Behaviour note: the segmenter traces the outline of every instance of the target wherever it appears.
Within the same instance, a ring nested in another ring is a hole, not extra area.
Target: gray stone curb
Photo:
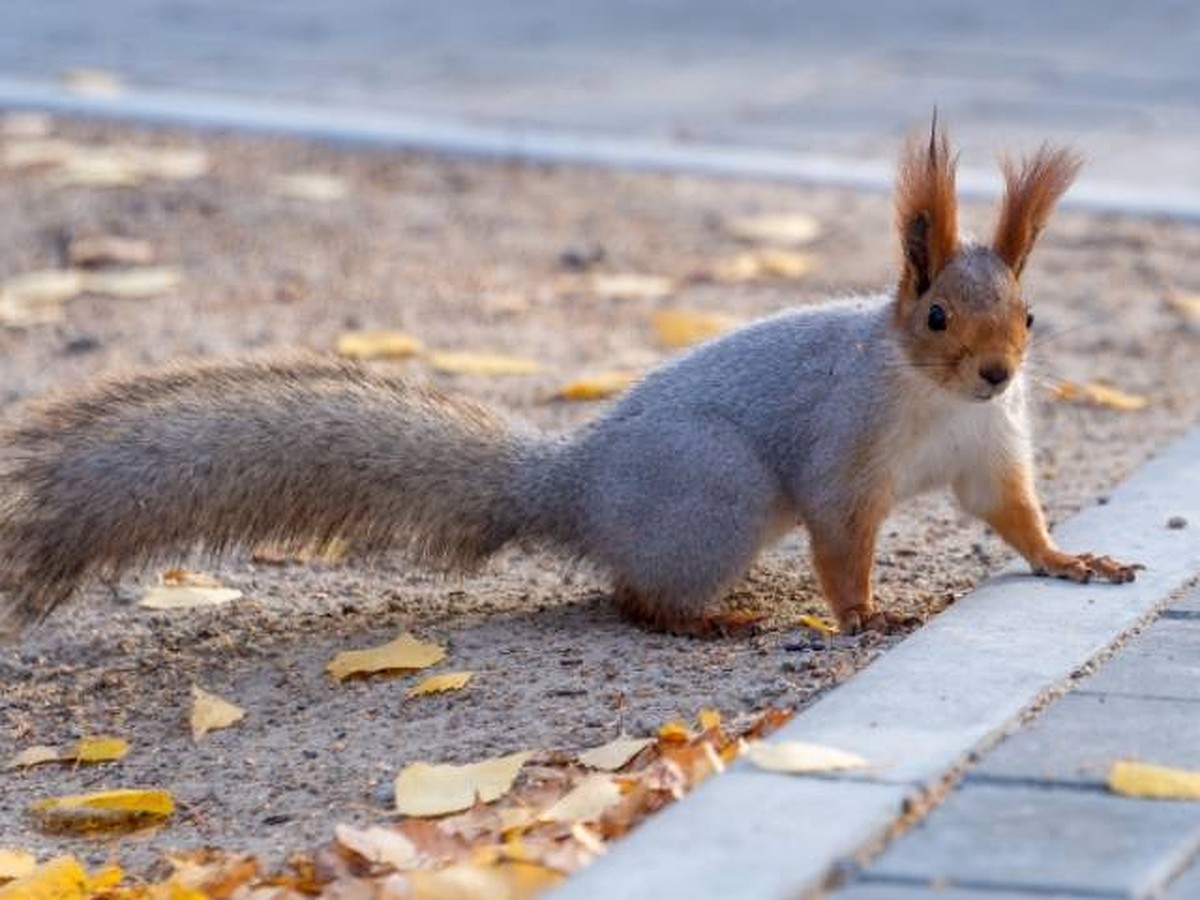
[[[894,178],[894,160],[854,160],[733,146],[720,146],[497,124],[476,124],[460,120],[390,114],[375,111],[312,106],[194,93],[132,89],[112,97],[77,96],[51,84],[0,78],[0,109],[36,109],[62,115],[212,130],[231,130],[315,139],[367,147],[408,148],[461,156],[526,160],[531,162],[578,164],[839,187],[874,192],[891,192]],[[1200,222],[1200,191],[1150,189],[1136,185],[1088,182],[1085,176],[1061,205],[1078,210]],[[995,173],[963,168],[958,174],[959,192],[965,198],[991,198],[997,196],[1001,182]]]
[[[874,771],[859,777],[793,777],[763,773],[742,762],[649,822],[557,892],[555,897],[798,897],[820,886],[839,862],[882,837],[900,814],[905,800],[936,784],[1003,733],[1079,669],[1166,602],[1200,572],[1200,542],[1194,529],[1170,530],[1165,523],[1175,514],[1200,523],[1200,431],[1199,427],[1137,471],[1112,493],[1109,503],[1083,511],[1055,532],[1064,548],[1102,552],[1144,563],[1147,568],[1131,586],[1081,585],[1017,575],[1016,568],[989,581],[790,722],[771,739],[815,741],[862,754],[876,764]]]

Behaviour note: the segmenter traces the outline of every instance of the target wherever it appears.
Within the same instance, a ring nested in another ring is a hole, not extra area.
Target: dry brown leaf
[[[408,671],[426,668],[440,662],[445,656],[444,648],[434,643],[421,641],[405,632],[389,643],[371,648],[339,652],[326,668],[328,672],[339,681],[354,675],[363,675],[386,671]]]
[[[800,741],[778,741],[774,742],[756,742],[748,744],[743,755],[756,766],[767,771],[797,774],[861,769],[869,767],[869,762],[857,754],[822,745]]]
[[[495,801],[510,790],[522,766],[532,754],[526,751],[465,765],[434,765],[420,762],[407,765],[395,779],[395,802],[397,812],[411,816],[437,816],[468,809],[478,801],[488,803]]]
[[[124,758],[129,752],[128,742],[123,738],[112,736],[103,735],[81,739],[63,758],[82,763],[90,763],[114,761]]]
[[[69,259],[73,267],[92,268],[114,265],[146,265],[153,262],[155,257],[154,245],[144,240],[114,235],[97,235],[89,237],[72,240],[69,247]]]
[[[59,79],[64,89],[79,96],[101,98],[115,97],[124,91],[124,84],[118,76],[110,71],[97,68],[74,68],[62,72]]]
[[[49,115],[39,112],[12,112],[0,117],[0,136],[9,139],[27,140],[44,138],[49,135],[52,129],[52,120]]]
[[[821,224],[814,218],[804,213],[790,212],[781,212],[731,218],[725,224],[726,229],[731,236],[750,243],[765,243],[791,247],[804,245],[816,239],[821,234]]]
[[[337,824],[335,828],[335,837],[339,844],[374,864],[388,865],[399,871],[416,868],[424,864],[425,860],[414,842],[403,834],[393,829],[374,826],[364,829],[360,829],[344,824]]]
[[[714,280],[732,283],[748,282],[769,279],[797,279],[812,273],[818,265],[813,255],[775,248],[762,248],[717,261],[706,274]]]
[[[29,810],[42,830],[55,833],[119,832],[132,830],[163,821],[174,812],[174,803],[170,793],[161,790],[122,789],[50,798],[30,804]]]
[[[9,760],[5,767],[7,769],[25,768],[52,762],[60,762],[64,759],[55,748],[43,745],[35,745],[22,750]]]
[[[722,717],[718,710],[709,708],[705,708],[700,710],[697,717],[700,729],[705,732],[714,731],[722,727]]]
[[[1084,404],[1107,408],[1119,411],[1135,411],[1145,408],[1149,403],[1148,397],[1127,393],[1116,388],[1095,382],[1083,383],[1064,381],[1053,388],[1051,394],[1057,400]]]
[[[488,354],[465,352],[439,352],[431,352],[428,357],[429,365],[437,371],[452,374],[494,376],[527,375],[537,374],[543,371],[543,366],[538,362],[526,359],[496,354]]]
[[[655,300],[671,295],[676,288],[674,280],[663,276],[628,273],[606,274],[599,273],[591,277],[588,283],[592,293],[601,298],[611,300]]]
[[[608,810],[617,804],[622,796],[621,788],[611,775],[604,774],[594,774],[584,777],[573,789],[540,814],[539,819],[545,821],[570,823],[587,823],[596,821]]]
[[[658,311],[652,315],[651,323],[658,341],[668,348],[680,348],[701,342],[735,328],[741,323],[739,319],[724,313],[682,309]]]
[[[537,896],[559,885],[564,877],[560,872],[534,863],[516,862],[503,862],[495,864],[458,864],[434,871],[413,871],[406,876],[411,892],[411,900],[526,900]]]
[[[681,743],[690,741],[695,736],[687,725],[679,720],[673,720],[661,726],[658,731],[658,737],[660,741],[668,743]]]
[[[194,740],[198,740],[212,730],[227,728],[244,718],[246,712],[242,708],[216,695],[201,688],[197,685],[192,685],[193,702],[190,717],[190,724]]]
[[[1108,775],[1108,788],[1115,793],[1131,797],[1168,800],[1200,800],[1200,771],[1188,770],[1144,763],[1130,760],[1122,760],[1113,764]]]
[[[349,186],[345,180],[337,176],[323,173],[307,172],[279,175],[272,184],[275,192],[284,197],[315,202],[331,202],[345,198],[349,193]]]
[[[0,848],[0,882],[8,881],[26,876],[37,868],[36,857],[32,854],[24,851]]]
[[[606,398],[624,391],[634,384],[640,377],[638,373],[627,371],[608,371],[568,382],[559,388],[553,396],[558,399],[582,401],[588,401]]]
[[[461,671],[438,674],[428,677],[407,691],[406,696],[412,698],[460,690],[466,686],[472,678],[474,673],[470,671]]]
[[[423,345],[418,339],[402,331],[391,330],[345,332],[338,336],[335,347],[337,355],[347,358],[361,360],[384,359],[399,359],[413,356],[423,352]]]
[[[587,767],[610,772],[619,770],[629,763],[634,757],[655,741],[650,738],[618,738],[608,743],[579,754],[578,761]]]
[[[136,268],[84,272],[82,278],[83,289],[88,292],[123,298],[143,298],[157,296],[168,293],[176,289],[183,281],[182,273],[177,269],[170,267],[149,266]]]

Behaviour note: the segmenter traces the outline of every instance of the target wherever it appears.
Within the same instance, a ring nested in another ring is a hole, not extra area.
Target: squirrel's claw
[[[1079,583],[1088,583],[1095,577],[1114,583],[1128,583],[1135,580],[1137,570],[1145,568],[1140,564],[1124,564],[1108,556],[1088,553],[1076,554],[1059,554],[1054,558],[1045,561],[1034,570],[1038,574],[1067,579]]]

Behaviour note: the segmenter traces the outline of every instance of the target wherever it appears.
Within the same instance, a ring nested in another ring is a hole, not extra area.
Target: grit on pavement
[[[15,646],[0,649],[0,759],[32,743],[61,745],[82,734],[119,733],[133,744],[129,757],[103,769],[45,768],[1,775],[0,831],[11,844],[43,852],[67,848],[96,863],[114,852],[136,870],[166,848],[211,843],[278,861],[328,838],[334,822],[382,820],[393,775],[412,760],[463,762],[522,748],[582,748],[716,706],[729,719],[770,706],[803,707],[894,642],[874,637],[820,639],[793,626],[800,613],[824,613],[799,535],[768,556],[735,592],[734,602],[769,615],[759,635],[708,641],[647,634],[618,619],[599,580],[546,558],[509,555],[475,578],[449,579],[412,570],[397,559],[378,565],[262,565],[242,554],[213,571],[249,599],[222,609],[169,614],[138,609],[136,578],[111,593],[98,587]],[[60,124],[59,133],[79,141],[203,146],[213,160],[211,173],[195,180],[102,190],[60,187],[37,173],[0,174],[0,278],[59,265],[71,238],[111,232],[147,239],[186,276],[180,290],[156,300],[77,299],[60,326],[0,331],[3,417],[14,420],[22,402],[128,366],[303,347],[327,353],[345,328],[403,328],[434,348],[509,353],[543,362],[545,374],[502,379],[436,375],[420,361],[379,365],[471,395],[547,428],[577,427],[601,407],[547,400],[565,379],[614,368],[649,366],[666,357],[648,325],[654,310],[683,306],[752,317],[827,297],[884,288],[893,277],[895,249],[887,200],[833,191],[579,169],[450,161],[394,152],[356,153],[296,143]],[[1045,234],[1026,276],[1041,338],[1034,363],[1039,477],[1052,521],[1093,503],[1141,461],[1200,417],[1200,336],[1166,301],[1172,290],[1200,291],[1200,233],[1179,224],[1066,213]],[[899,512],[887,525],[878,557],[879,591],[887,608],[924,617],[934,614],[1008,559],[1000,544],[938,496]],[[117,783],[168,787],[188,814],[145,840],[113,847],[48,838],[32,830],[22,811],[29,800]],[[785,210],[807,212],[821,222],[817,273],[798,281],[719,285],[693,276],[745,249],[725,227],[737,215]],[[405,628],[449,646],[448,665],[479,673],[465,692],[406,702],[403,679],[332,684],[323,667],[336,651],[381,643]],[[1150,400],[1147,409],[1126,413],[1050,400],[1048,379],[1109,380]],[[194,744],[185,725],[193,681],[247,707],[244,723]],[[602,300],[585,288],[594,272],[658,274],[678,280],[669,296]],[[322,203],[279,197],[270,187],[278,173],[316,170],[345,179],[347,197]],[[973,205],[964,214],[971,229],[986,234],[992,209]]]

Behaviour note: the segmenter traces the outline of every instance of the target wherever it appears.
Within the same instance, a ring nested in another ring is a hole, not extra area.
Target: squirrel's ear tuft
[[[993,249],[1019,278],[1035,242],[1056,203],[1071,185],[1082,164],[1082,159],[1071,151],[1063,148],[1053,149],[1044,145],[1035,155],[1024,160],[1019,166],[1008,158],[1001,161],[1006,187],[993,242]]]
[[[912,137],[906,146],[901,159],[896,190],[896,218],[904,260],[898,295],[903,299],[914,299],[924,293],[937,275],[952,257],[958,245],[957,213],[955,193],[955,158],[951,156],[949,141],[944,131],[939,129],[935,110],[928,141]]]

